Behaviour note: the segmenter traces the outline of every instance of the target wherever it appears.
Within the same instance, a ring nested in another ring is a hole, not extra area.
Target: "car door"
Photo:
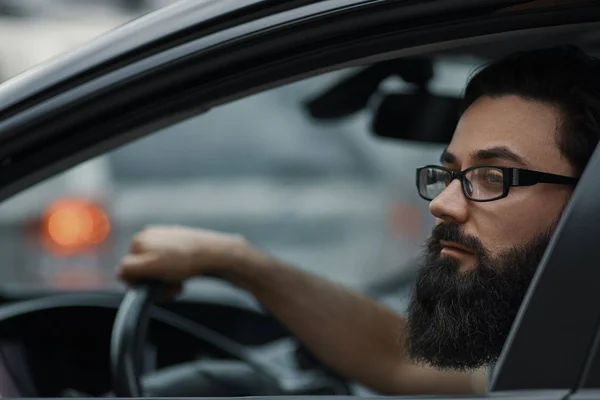
[[[598,235],[599,225],[589,221],[597,221],[600,210],[597,199],[600,194],[600,185],[596,176],[600,163],[600,153],[597,148],[578,185],[540,264],[505,345],[491,383],[491,389],[502,391],[512,389],[528,390],[541,387],[557,389],[561,388],[586,389],[597,387],[598,379],[597,359],[598,355],[598,323],[600,316],[599,304],[600,296],[598,289],[597,245],[594,238]]]
[[[478,44],[483,47],[496,43],[525,46],[545,43],[588,28],[600,20],[599,5],[579,2],[553,7],[543,2],[507,1],[394,1],[342,0],[277,2],[253,0],[185,1],[129,24],[83,48],[0,86],[0,199],[5,199],[31,185],[83,161],[223,103],[306,76],[346,66]],[[490,397],[563,399],[577,388],[595,336],[600,307],[594,269],[596,226],[582,223],[599,214],[596,200],[600,187],[593,173],[600,168],[600,155],[595,154],[545,256],[493,376]],[[540,317],[548,305],[554,307],[552,317]]]

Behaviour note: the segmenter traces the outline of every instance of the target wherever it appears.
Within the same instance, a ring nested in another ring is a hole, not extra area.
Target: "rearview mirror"
[[[383,99],[375,113],[372,123],[372,130],[375,135],[381,137],[416,141],[423,142],[448,144],[452,138],[460,112],[460,99],[454,97],[434,95],[425,91],[415,93],[401,94],[390,94]]]

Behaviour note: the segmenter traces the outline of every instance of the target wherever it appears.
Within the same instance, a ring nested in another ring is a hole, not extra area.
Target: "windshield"
[[[317,82],[311,80],[299,84],[287,86],[215,109],[118,150],[108,155],[112,177],[119,185],[197,180],[229,180],[260,179],[286,181],[333,178],[342,179],[367,178],[375,172],[373,163],[351,138],[341,132],[341,127],[319,124],[307,117],[302,108],[303,93]]]
[[[437,162],[443,146],[375,136],[375,119],[403,135],[415,126],[411,118],[379,115],[379,106],[389,93],[410,95],[414,89],[397,77],[385,78],[362,109],[346,111],[344,115],[326,116],[336,108],[317,101],[330,89],[363,69],[358,68],[339,71],[299,81],[226,104],[135,141],[42,183],[0,205],[0,219],[4,248],[3,283],[69,289],[120,289],[114,277],[115,267],[127,252],[132,236],[150,224],[176,224],[242,234],[255,246],[294,265],[360,290],[403,276],[415,269],[421,246],[433,223],[427,203],[418,197],[414,185],[414,171],[418,165]],[[434,62],[435,75],[428,85],[431,94],[458,98],[470,72],[477,63],[473,60],[441,58]],[[421,115],[415,111],[404,110],[404,115]]]

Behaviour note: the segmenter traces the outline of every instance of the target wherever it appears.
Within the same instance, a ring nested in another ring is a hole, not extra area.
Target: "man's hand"
[[[160,280],[172,287],[166,297],[170,297],[180,290],[182,281],[197,275],[210,274],[219,276],[248,291],[271,312],[324,363],[349,379],[355,380],[384,394],[464,393],[474,392],[472,374],[443,372],[415,365],[403,355],[402,344],[398,339],[403,333],[405,322],[399,315],[366,296],[312,275],[269,256],[252,247],[240,236],[173,226],[169,227],[150,227],[132,238],[130,253],[123,260],[118,271],[120,278],[130,284],[143,280]]]
[[[175,226],[148,227],[135,236],[131,242],[130,253],[124,257],[117,271],[119,278],[129,284],[142,280],[157,280],[178,285],[183,281],[194,276],[205,274],[216,274],[233,266],[242,260],[244,252],[247,247],[246,241],[241,236]]]

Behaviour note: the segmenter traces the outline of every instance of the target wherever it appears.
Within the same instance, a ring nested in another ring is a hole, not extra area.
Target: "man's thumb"
[[[117,270],[117,276],[121,279],[130,282],[136,281],[142,279],[163,279],[166,277],[162,275],[166,272],[158,265],[156,256],[150,253],[143,253],[139,254],[129,254],[123,258]]]

